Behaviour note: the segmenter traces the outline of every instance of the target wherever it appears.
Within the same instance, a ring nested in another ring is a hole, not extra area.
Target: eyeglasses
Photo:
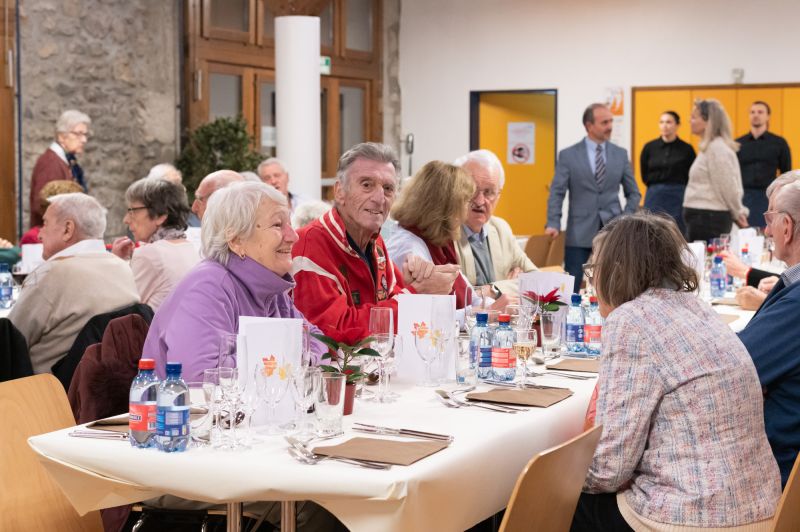
[[[796,222],[789,213],[785,211],[773,210],[768,210],[763,213],[763,216],[767,224],[771,224],[774,219],[774,215],[779,214],[784,214],[788,216],[795,224]]]
[[[484,198],[489,201],[493,201],[499,194],[499,191],[496,189],[489,188],[485,189],[477,189],[473,198],[473,199],[477,198],[481,194],[483,194]]]
[[[130,207],[126,209],[126,212],[131,215],[135,213],[135,212],[139,210],[147,209],[149,208],[145,206],[141,206],[139,207]]]
[[[583,274],[589,283],[592,283],[594,275],[594,271],[595,263],[587,263],[582,266]]]
[[[75,135],[77,137],[82,137],[87,139],[91,138],[91,132],[87,131],[86,132],[78,131],[69,131],[69,134]]]

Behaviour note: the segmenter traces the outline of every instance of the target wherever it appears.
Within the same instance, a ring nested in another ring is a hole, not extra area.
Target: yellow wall
[[[479,102],[479,145],[481,149],[489,149],[499,157],[505,169],[505,186],[494,214],[508,220],[514,233],[519,235],[542,234],[546,220],[546,209],[549,187],[555,168],[555,140],[556,94],[540,93],[482,93]],[[534,165],[508,164],[506,159],[507,145],[507,126],[508,122],[535,122]]]
[[[691,134],[689,121],[693,101],[697,99],[716,98],[722,103],[730,117],[735,138],[745,134],[749,131],[749,109],[753,101],[759,100],[767,102],[771,106],[770,131],[785,138],[789,144],[793,157],[793,168],[800,167],[800,122],[797,118],[800,114],[800,87],[764,87],[676,88],[652,90],[648,89],[633,89],[633,106],[634,110],[633,129],[633,163],[636,176],[643,198],[646,188],[641,181],[641,170],[639,166],[640,154],[645,144],[659,136],[658,123],[660,115],[667,110],[673,110],[681,116],[681,126],[677,134],[698,149],[699,138]]]

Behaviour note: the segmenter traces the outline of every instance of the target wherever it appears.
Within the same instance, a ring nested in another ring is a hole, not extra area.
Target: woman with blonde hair
[[[740,146],[732,139],[730,120],[721,103],[714,99],[696,100],[691,115],[691,132],[702,137],[699,146],[700,151],[690,169],[683,205],[683,212],[687,240],[709,240],[730,231],[734,222],[740,227],[748,227],[747,218],[749,211],[742,203],[743,191],[740,167],[736,154]]]
[[[391,210],[392,217],[399,224],[387,243],[388,254],[396,264],[402,264],[407,255],[416,255],[437,264],[459,264],[454,242],[459,238],[461,225],[466,219],[468,206],[475,187],[473,179],[462,168],[440,161],[431,161],[422,167],[401,192],[400,197]],[[468,283],[464,275],[459,275],[452,288],[457,300],[457,308],[463,308],[465,293]]]

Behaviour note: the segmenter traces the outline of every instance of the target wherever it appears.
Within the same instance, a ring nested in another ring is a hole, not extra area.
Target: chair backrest
[[[15,327],[11,321],[6,318],[0,318],[0,382],[33,375],[33,371],[26,340],[20,331]]]
[[[564,262],[565,248],[565,241],[566,233],[562,230],[557,237],[551,241],[551,242],[546,262],[542,265],[547,266],[562,266]]]
[[[500,532],[517,532],[534,530],[565,531],[569,530],[581,491],[599,439],[602,431],[602,426],[597,426],[562,444],[538,454],[530,461],[520,475],[511,497],[500,527]]]
[[[546,266],[548,256],[552,240],[550,236],[542,234],[543,235],[533,235],[529,237],[525,247],[525,252],[529,259],[538,267]]]
[[[60,382],[49,373],[0,383],[0,418],[3,424],[3,436],[0,441],[0,529],[7,532],[37,530],[82,531],[103,531],[99,513],[94,511],[81,518],[39,462],[36,454],[27,443],[28,437],[72,426],[74,422],[66,395]]]
[[[800,454],[798,454],[778,505],[773,523],[773,532],[795,532],[800,530],[800,473],[797,472],[800,467]]]

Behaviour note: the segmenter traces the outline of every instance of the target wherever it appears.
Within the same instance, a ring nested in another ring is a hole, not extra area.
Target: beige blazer
[[[513,268],[518,267],[525,272],[537,270],[536,266],[527,256],[518,244],[508,223],[501,218],[493,216],[485,226],[496,281],[494,284],[502,293],[514,295],[518,295],[518,281],[505,278]],[[473,252],[466,235],[462,232],[460,239],[456,244],[456,248],[463,273],[474,286],[477,276]]]

